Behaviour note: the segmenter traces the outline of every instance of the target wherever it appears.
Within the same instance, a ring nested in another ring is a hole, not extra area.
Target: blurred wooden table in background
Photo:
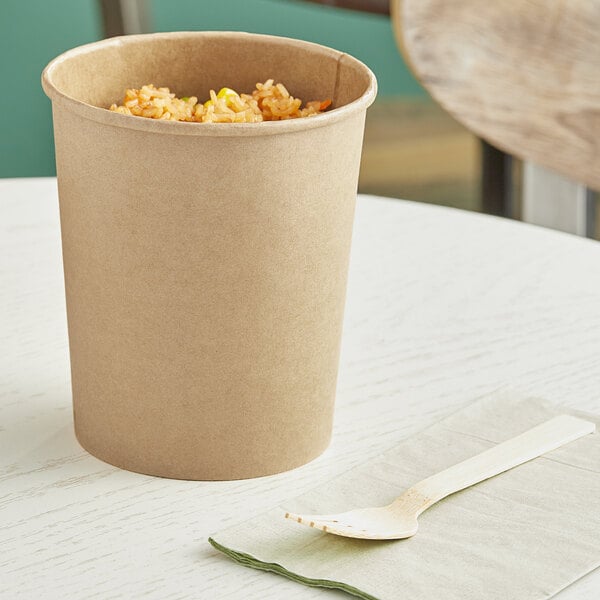
[[[359,187],[360,192],[392,197],[401,197],[477,211],[482,211],[480,199],[480,142],[476,137],[450,117],[434,102],[421,99],[385,98],[379,100],[368,110]]]

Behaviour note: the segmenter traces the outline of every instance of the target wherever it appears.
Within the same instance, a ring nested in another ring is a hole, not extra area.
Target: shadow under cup
[[[43,73],[43,86],[53,105],[76,435],[84,448],[103,460],[126,469],[159,476],[188,479],[233,479],[267,475],[300,466],[320,454],[330,442],[349,254],[365,114],[377,91],[374,76],[366,66],[348,55],[321,46],[290,39],[242,33],[192,32],[114,38],[72,50],[53,60]],[[270,77],[285,84],[292,94],[306,101],[333,99],[333,108],[322,115],[285,121],[244,124],[184,123],[138,118],[107,111],[106,107],[121,100],[125,89],[150,83],[169,87],[180,96],[208,97],[210,89],[225,87],[247,92]]]

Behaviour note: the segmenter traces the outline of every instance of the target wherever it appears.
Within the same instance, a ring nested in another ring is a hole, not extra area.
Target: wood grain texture
[[[550,168],[596,189],[600,189],[600,29],[600,0],[563,0],[555,2],[540,0],[508,0],[483,4],[475,0],[392,0],[392,16],[398,43],[419,80],[438,102],[460,122],[480,136],[509,153]]]
[[[507,384],[567,406],[600,412],[600,245],[595,242],[523,224],[460,211],[362,196],[357,208],[333,443],[325,454],[311,464],[291,472],[255,480],[205,483],[167,480],[138,475],[110,467],[81,450],[72,433],[68,357],[55,180],[0,180],[0,577],[0,598],[36,599],[149,598],[159,600],[189,599],[346,598],[340,593],[306,588],[277,576],[241,568],[216,552],[205,540],[212,533],[291,498],[368,459],[467,402]],[[600,573],[595,572],[559,595],[562,600],[595,600],[600,593]]]

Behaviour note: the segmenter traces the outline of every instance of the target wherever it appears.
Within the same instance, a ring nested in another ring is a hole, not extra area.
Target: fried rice
[[[121,105],[112,104],[109,109],[122,114],[157,119],[190,122],[217,123],[249,123],[290,119],[314,116],[321,113],[331,105],[331,100],[317,101],[309,101],[302,108],[302,101],[298,98],[293,97],[282,83],[275,83],[272,78],[262,83],[257,83],[251,94],[238,93],[230,88],[223,88],[217,93],[210,89],[210,99],[203,103],[193,96],[179,98],[166,87],[157,88],[152,84],[145,85],[138,89],[127,89]]]

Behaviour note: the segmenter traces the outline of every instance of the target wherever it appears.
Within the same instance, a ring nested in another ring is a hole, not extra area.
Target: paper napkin
[[[307,585],[340,589],[367,600],[397,600],[401,598],[425,600],[545,600],[600,565],[600,433],[588,435],[534,460],[444,499],[419,517],[419,532],[411,539],[392,541],[372,541],[349,539],[326,534],[283,519],[286,510],[298,513],[333,513],[361,507],[385,505],[414,483],[560,414],[568,413],[592,420],[600,428],[600,418],[554,407],[540,400],[504,390],[468,406],[422,432],[407,439],[379,457],[264,514],[214,535],[210,543],[244,566],[275,572]]]

